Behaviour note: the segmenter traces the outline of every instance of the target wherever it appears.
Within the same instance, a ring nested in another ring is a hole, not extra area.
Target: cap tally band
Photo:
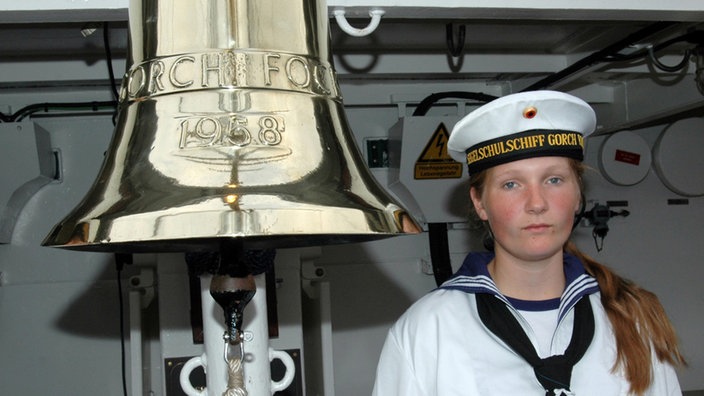
[[[531,130],[503,136],[479,143],[466,150],[466,157],[469,173],[472,174],[503,163],[539,156],[561,156],[583,160],[584,140],[582,133],[570,131],[544,130]]]

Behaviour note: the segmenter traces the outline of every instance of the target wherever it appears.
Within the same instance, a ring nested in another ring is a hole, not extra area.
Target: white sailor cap
[[[594,131],[596,124],[596,117],[593,109],[584,100],[562,92],[542,90],[507,95],[494,100],[473,111],[458,122],[453,128],[448,143],[448,152],[457,162],[467,162],[470,175],[485,169],[504,163],[532,157],[545,156],[563,156],[583,160],[584,138]]]

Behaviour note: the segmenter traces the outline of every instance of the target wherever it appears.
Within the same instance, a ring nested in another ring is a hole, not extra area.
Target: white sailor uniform
[[[493,253],[470,253],[457,273],[440,287],[414,303],[390,329],[379,360],[373,396],[438,396],[545,395],[546,391],[537,379],[533,367],[487,328],[481,320],[477,307],[477,294],[488,293],[506,304],[536,349],[540,350],[536,334],[524,316],[501,294],[488,273],[487,265],[493,257]],[[573,368],[569,387],[563,391],[556,389],[554,394],[575,395],[628,395],[629,384],[621,371],[612,372],[616,356],[616,345],[610,322],[601,304],[596,280],[584,272],[583,264],[575,257],[565,253],[564,264],[567,285],[559,303],[557,315],[558,321],[549,346],[551,355],[562,355],[572,339],[575,305],[582,298],[589,299],[594,319],[594,334],[587,350]],[[653,382],[646,395],[659,396],[682,395],[674,367],[653,357]]]

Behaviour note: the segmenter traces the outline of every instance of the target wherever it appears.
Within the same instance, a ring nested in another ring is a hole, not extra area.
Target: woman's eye
[[[503,187],[506,189],[511,189],[516,187],[516,182],[510,181],[505,183],[504,183]]]
[[[557,184],[561,182],[563,180],[559,177],[552,177],[548,179],[548,183],[551,184]]]

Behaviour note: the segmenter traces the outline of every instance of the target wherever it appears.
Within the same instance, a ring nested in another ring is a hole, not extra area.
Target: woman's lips
[[[547,224],[532,224],[525,227],[523,228],[528,231],[532,231],[537,232],[547,230],[550,226]]]

